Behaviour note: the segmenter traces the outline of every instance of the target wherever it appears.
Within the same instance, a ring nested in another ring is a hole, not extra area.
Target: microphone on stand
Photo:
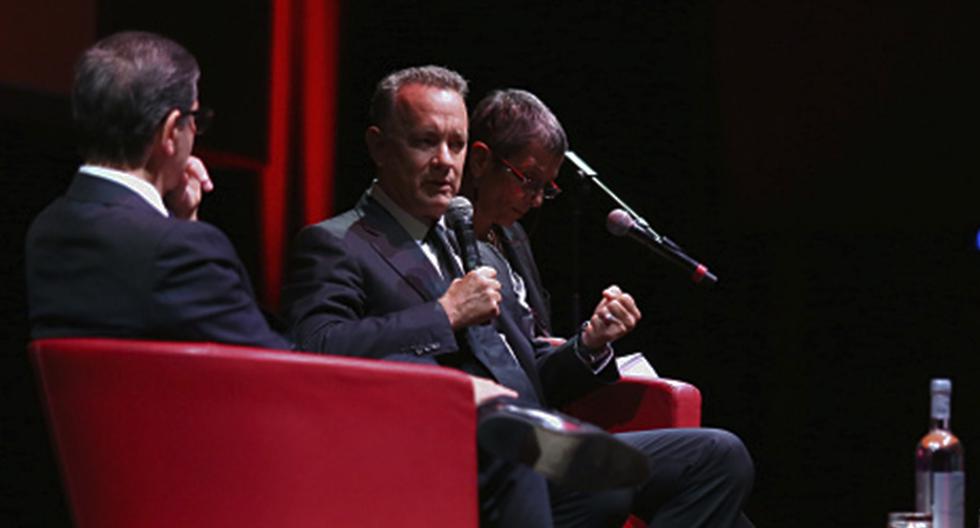
[[[707,267],[686,255],[680,247],[666,237],[659,235],[643,221],[638,221],[623,209],[614,209],[608,214],[606,224],[608,231],[615,236],[627,236],[638,241],[660,256],[676,265],[682,269],[691,273],[690,277],[693,282],[697,284],[711,285],[717,283],[717,277],[709,271]]]
[[[462,196],[453,197],[445,214],[446,223],[454,232],[459,246],[461,258],[465,272],[469,272],[481,266],[481,261],[476,240],[473,224],[473,207],[469,200]]]

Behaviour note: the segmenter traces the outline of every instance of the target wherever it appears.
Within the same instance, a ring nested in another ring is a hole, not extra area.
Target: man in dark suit
[[[306,228],[296,238],[282,300],[298,347],[328,353],[428,363],[461,369],[482,382],[492,396],[513,390],[522,401],[555,406],[601,384],[615,381],[619,376],[607,344],[631,330],[641,316],[630,296],[611,290],[581,332],[556,349],[533,341],[504,260],[480,248],[490,265],[461,275],[443,232],[443,214],[459,188],[467,146],[466,82],[455,72],[432,66],[398,71],[381,80],[374,94],[366,139],[378,178],[351,211]],[[615,526],[631,511],[681,511],[685,500],[701,500],[686,492],[688,487],[710,487],[698,514],[664,522],[664,526],[727,526],[737,513],[752,469],[740,443],[731,443],[730,435],[706,432],[700,437],[671,431],[658,435],[656,443],[645,433],[623,437],[650,457],[652,467],[671,468],[638,489],[616,489],[589,494],[549,488],[543,478],[524,467],[505,462],[480,449],[480,515],[483,526]],[[672,463],[660,458],[682,448],[687,452]]]
[[[228,239],[217,228],[196,219],[203,193],[214,188],[202,162],[191,154],[195,136],[204,131],[212,113],[198,105],[197,89],[199,70],[195,57],[177,43],[152,33],[126,32],[106,37],[86,51],[77,64],[72,93],[72,109],[84,162],[64,195],[52,203],[34,220],[26,239],[26,269],[29,312],[32,338],[91,336],[210,341],[275,348],[289,348],[288,342],[272,330],[256,304],[248,276]]]

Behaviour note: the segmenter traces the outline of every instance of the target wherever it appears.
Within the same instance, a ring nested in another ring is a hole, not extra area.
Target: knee
[[[713,459],[713,465],[719,469],[735,486],[751,488],[754,479],[754,464],[750,454],[740,438],[732,433],[722,430],[708,429],[709,443],[711,447],[709,456]]]

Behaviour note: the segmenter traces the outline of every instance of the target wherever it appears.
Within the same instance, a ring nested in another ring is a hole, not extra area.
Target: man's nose
[[[441,166],[449,166],[453,164],[454,158],[452,151],[447,142],[441,142],[437,147],[432,160],[433,164]]]

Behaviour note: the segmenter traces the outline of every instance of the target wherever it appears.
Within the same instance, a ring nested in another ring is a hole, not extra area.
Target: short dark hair
[[[197,98],[197,83],[200,73],[197,61],[185,48],[170,39],[149,32],[121,32],[104,38],[85,51],[76,65],[72,96],[72,111],[80,152],[86,161],[119,165],[131,168],[141,166],[145,163],[151,141],[161,123],[173,109],[189,110]]]
[[[459,73],[444,67],[432,65],[417,67],[412,67],[396,71],[388,75],[378,83],[371,100],[369,116],[371,124],[380,126],[384,124],[393,111],[396,95],[401,88],[407,85],[414,84],[452,90],[458,93],[465,100],[468,90],[468,83]]]
[[[528,91],[517,89],[507,89],[492,91],[478,103],[470,118],[469,142],[481,141],[490,146],[497,155],[505,158],[521,153],[533,142],[538,142],[548,151],[558,156],[563,156],[568,149],[567,135],[557,118],[541,100]]]

